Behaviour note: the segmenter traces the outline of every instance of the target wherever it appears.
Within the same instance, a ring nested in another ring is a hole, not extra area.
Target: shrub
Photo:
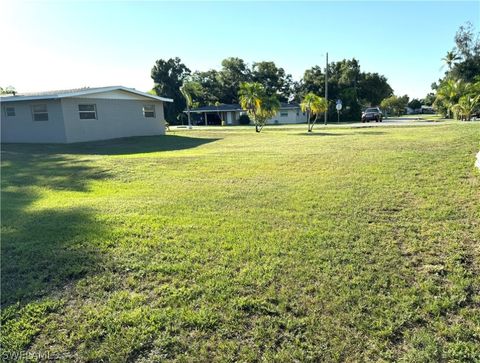
[[[248,115],[244,114],[240,115],[240,116],[238,120],[238,123],[241,125],[249,125],[250,123],[250,119]]]

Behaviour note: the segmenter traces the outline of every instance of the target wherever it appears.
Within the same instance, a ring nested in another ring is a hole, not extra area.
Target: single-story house
[[[0,97],[1,115],[1,141],[9,143],[67,143],[109,139],[134,136],[161,135],[165,133],[164,102],[173,102],[172,99],[160,97],[121,86],[110,86],[112,87],[86,88],[46,92]]]
[[[246,113],[239,104],[221,104],[217,106],[213,105],[200,107],[191,109],[190,112],[194,114],[198,114],[197,121],[202,125],[218,125],[222,124],[229,125],[238,125],[238,120],[241,115]],[[299,104],[295,103],[284,103],[282,102],[279,110],[275,116],[267,121],[267,124],[284,124],[307,123],[307,114],[301,111]]]

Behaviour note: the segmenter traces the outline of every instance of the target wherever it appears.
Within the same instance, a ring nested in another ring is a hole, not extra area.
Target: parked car
[[[362,112],[361,121],[364,122],[376,121],[377,122],[382,122],[383,118],[383,114],[381,110],[377,107],[372,107],[374,108],[368,108],[364,111]]]

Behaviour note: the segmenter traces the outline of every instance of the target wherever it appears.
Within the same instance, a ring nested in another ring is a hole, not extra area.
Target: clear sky
[[[272,60],[299,81],[305,69],[325,63],[325,52],[329,52],[330,62],[353,57],[359,59],[362,71],[379,72],[387,77],[396,94],[407,94],[412,97],[423,97],[430,89],[430,84],[443,75],[441,58],[454,46],[454,36],[459,26],[469,20],[478,30],[480,21],[480,1],[461,2],[435,1],[419,2],[415,1],[331,2],[314,1],[306,2],[232,2],[90,1],[7,1],[0,4],[0,20],[2,27],[0,66],[0,86],[12,85],[21,92],[92,86],[122,85],[148,91],[153,86],[149,73],[156,59],[178,56],[192,70],[219,69],[221,60],[230,56],[240,57],[250,64],[256,61]]]

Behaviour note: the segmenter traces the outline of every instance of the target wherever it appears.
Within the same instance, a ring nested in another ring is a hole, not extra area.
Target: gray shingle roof
[[[57,99],[69,97],[81,96],[98,93],[119,90],[132,93],[149,98],[167,102],[173,102],[173,99],[161,97],[139,91],[132,88],[128,88],[123,86],[110,86],[108,87],[96,87],[88,88],[90,87],[71,89],[29,93],[17,94],[14,96],[2,96],[0,99],[3,102],[26,101],[30,100]]]
[[[106,87],[81,87],[83,88],[78,88],[59,90],[55,90],[36,92],[31,92],[17,93],[16,96],[48,96],[64,94],[72,93],[76,93],[88,90],[90,91],[97,90],[101,90]]]

